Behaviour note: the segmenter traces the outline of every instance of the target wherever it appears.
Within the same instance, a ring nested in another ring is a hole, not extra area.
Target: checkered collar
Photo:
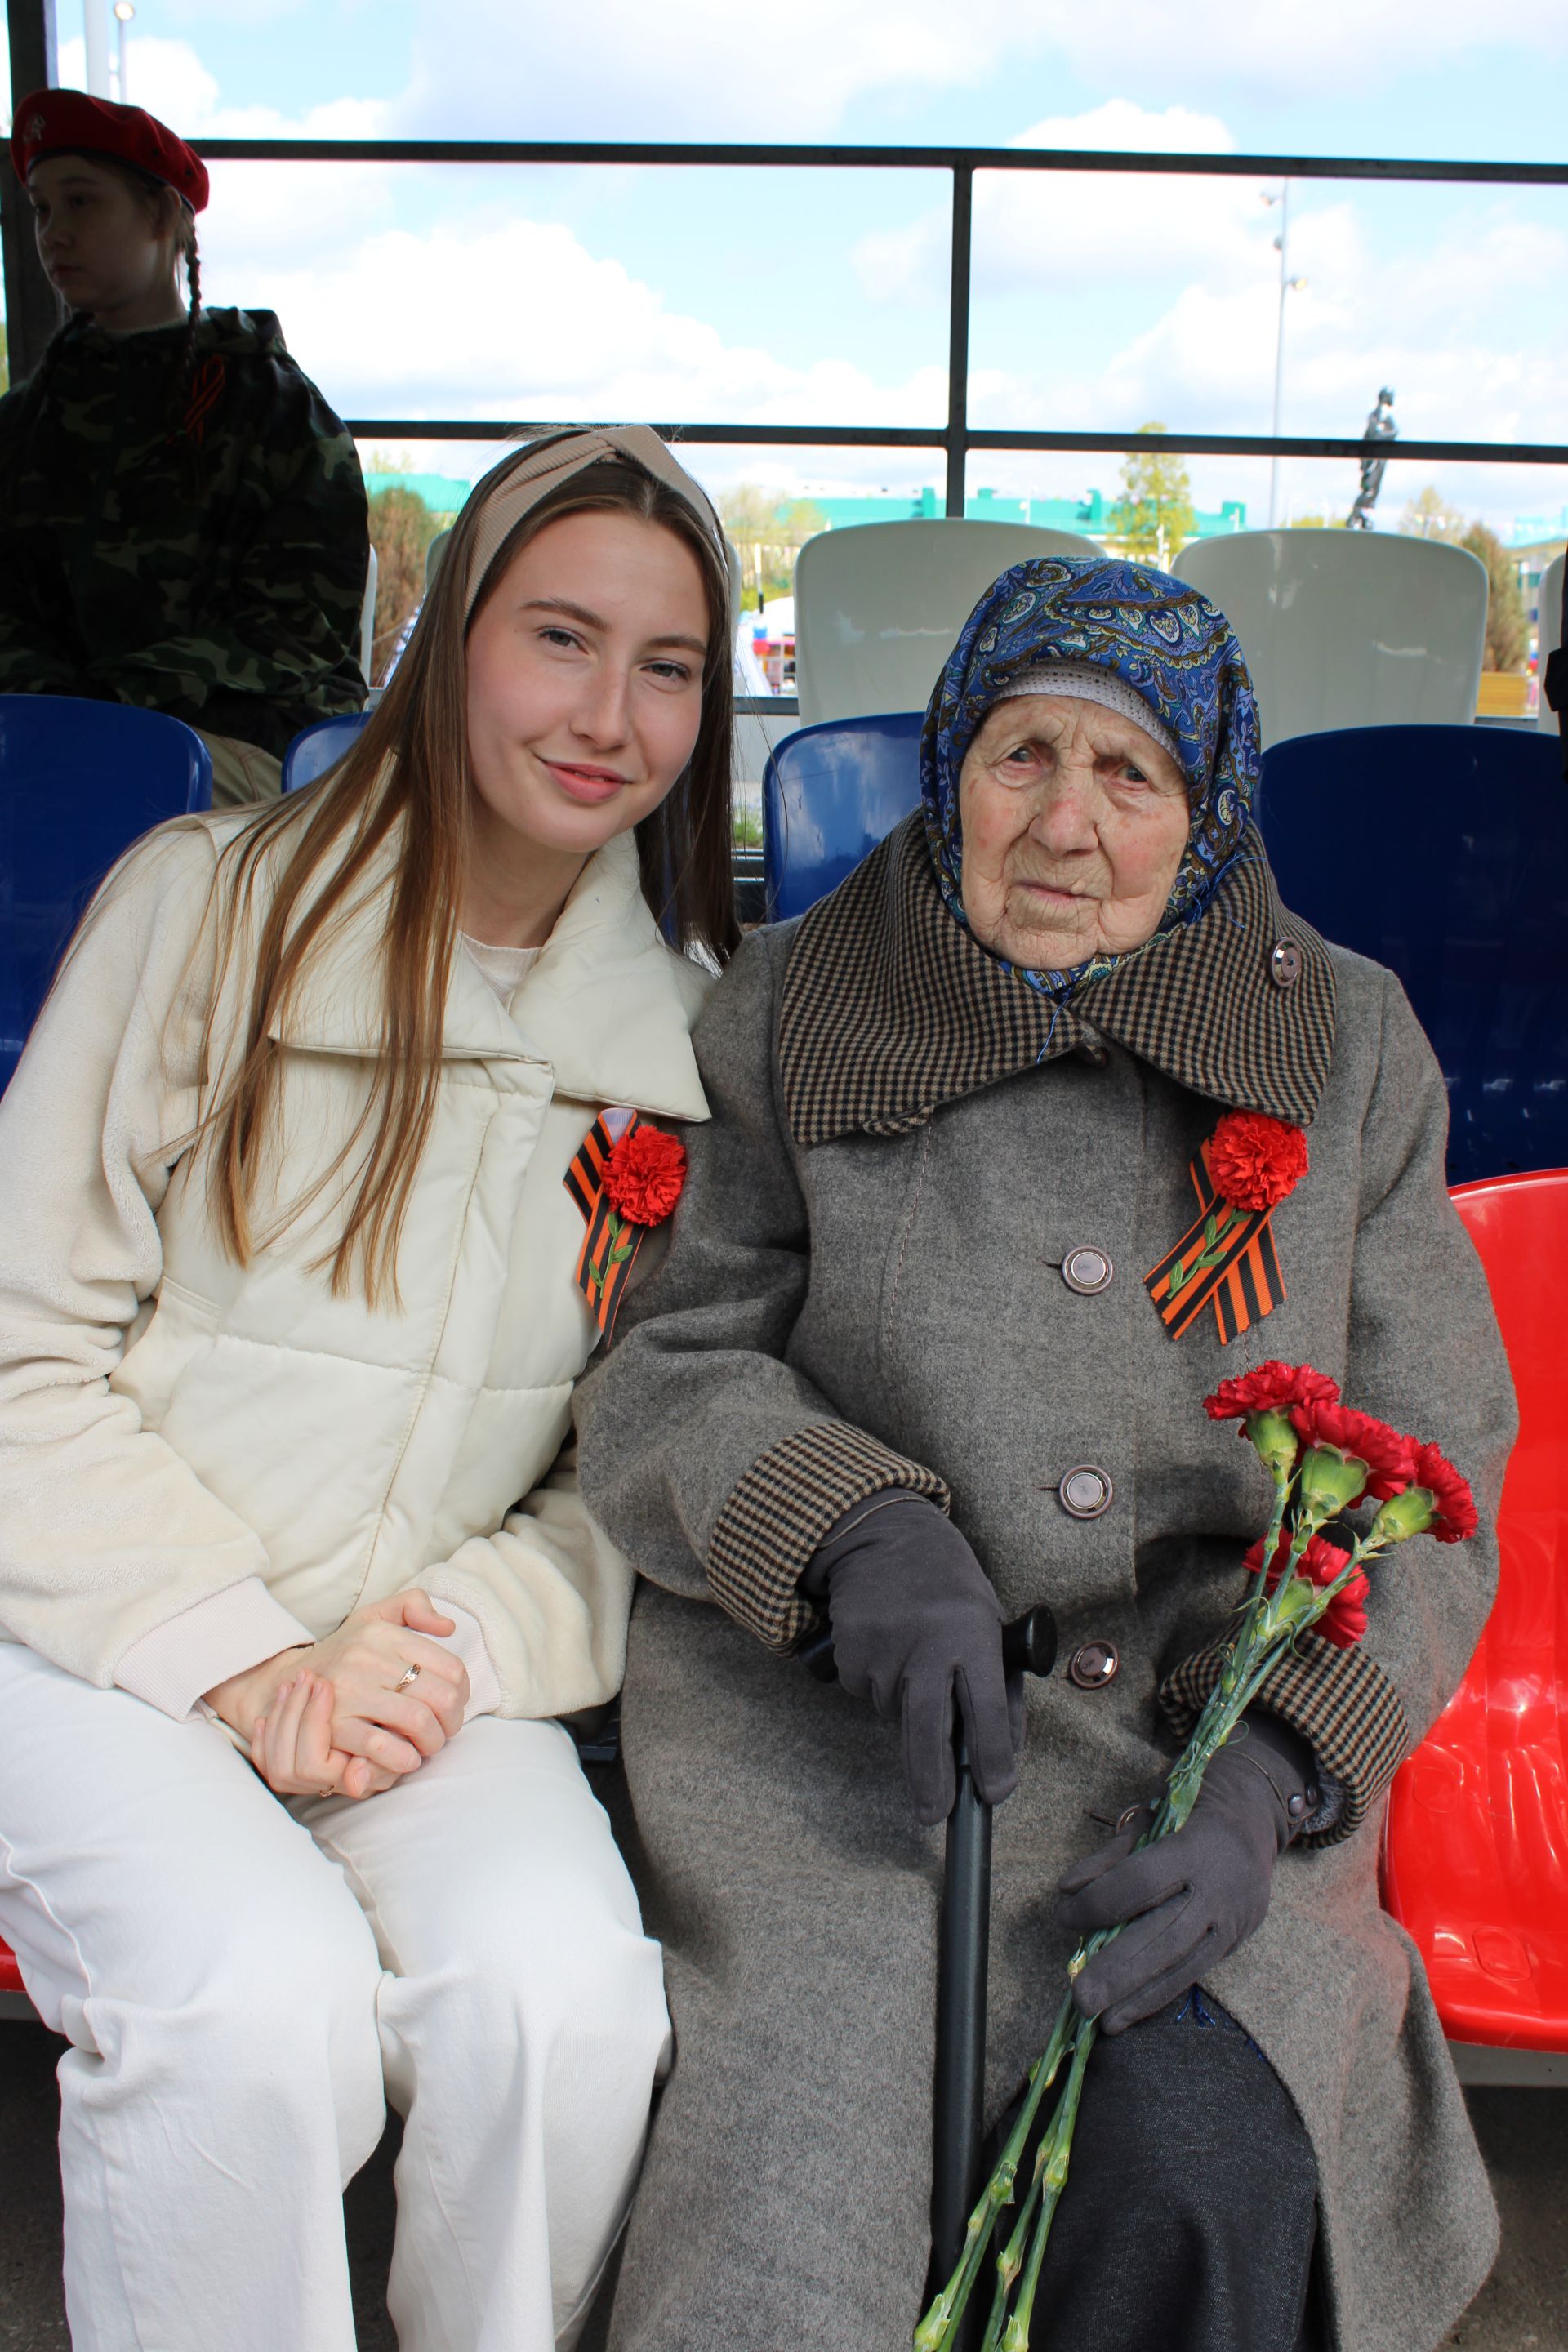
[[[779,1053],[791,1131],[803,1149],[855,1131],[893,1135],[923,1125],[942,1105],[1092,1042],[1099,1032],[1198,1094],[1305,1126],[1311,1122],[1329,1073],[1335,1036],[1336,992],[1331,960],[1318,934],[1282,908],[1262,847],[1231,868],[1202,921],[1160,936],[1062,1005],[1046,1001],[991,958],[942,905],[918,812],[894,830],[835,892],[801,919],[789,956],[781,1006]]]

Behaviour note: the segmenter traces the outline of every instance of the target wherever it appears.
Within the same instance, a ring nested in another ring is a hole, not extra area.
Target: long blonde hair
[[[588,465],[545,492],[500,543],[467,614],[467,575],[488,502],[486,487],[509,471],[509,460],[477,487],[458,519],[402,661],[354,747],[320,784],[269,809],[246,826],[219,856],[219,986],[237,941],[250,927],[263,861],[277,873],[255,932],[254,961],[232,1068],[195,1131],[205,1155],[213,1221],[226,1250],[243,1265],[270,1235],[255,1228],[258,1178],[278,1130],[286,1019],[307,974],[370,879],[384,843],[402,827],[386,920],[382,1034],[375,1073],[353,1130],[328,1169],[281,1215],[290,1223],[347,1173],[350,1195],[341,1234],[321,1255],[335,1296],[346,1295],[357,1273],[370,1305],[397,1298],[397,1244],[436,1108],[440,1080],[444,1015],[471,818],[466,709],[466,633],[517,554],[549,522],[577,511],[624,511],[674,531],[700,564],[710,614],[698,739],[688,767],[664,802],[636,828],[643,895],[674,945],[699,948],[722,964],[737,941],[731,846],[731,633],[728,572],[720,543],[692,500],[623,456]]]

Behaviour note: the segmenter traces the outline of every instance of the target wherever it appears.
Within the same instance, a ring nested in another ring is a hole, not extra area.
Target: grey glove
[[[921,1496],[901,1493],[858,1506],[829,1531],[800,1581],[807,1591],[826,1598],[838,1678],[847,1692],[870,1699],[879,1716],[902,1726],[904,1775],[918,1817],[928,1826],[944,1820],[954,1803],[953,1701],[962,1713],[970,1764],[982,1798],[1000,1804],[1017,1785],[1016,1748],[1022,1731],[1022,1679],[1011,1693],[1003,1665],[1001,1609],[994,1589],[964,1538],[941,1510]]]
[[[1102,2032],[1115,2035],[1184,1992],[1257,1929],[1267,1914],[1277,1858],[1315,1811],[1320,1801],[1311,1751],[1297,1735],[1273,1717],[1249,1711],[1240,1732],[1211,1759],[1189,1820],[1181,1831],[1135,1853],[1132,1847],[1149,1826],[1152,1809],[1142,1805],[1106,1845],[1059,1879],[1057,1923],[1079,1937],[1127,1922],[1119,1935],[1089,1960],[1073,1985],[1073,2000],[1083,2017],[1100,2017]]]

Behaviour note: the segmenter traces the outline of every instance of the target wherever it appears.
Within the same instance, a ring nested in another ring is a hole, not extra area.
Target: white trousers
[[[72,2044],[59,2066],[68,2315],[76,2352],[354,2352],[341,2191],[379,2143],[388,2098],[405,2118],[388,2303],[404,2352],[542,2352],[574,2341],[629,2201],[668,2032],[658,1948],[643,1936],[634,1889],[566,1732],[553,1725],[478,1717],[418,1771],[373,1800],[278,1801],[210,1722],[176,1723],[125,1692],[97,1690],[23,1648],[0,1643],[0,1924],[39,2012]]]

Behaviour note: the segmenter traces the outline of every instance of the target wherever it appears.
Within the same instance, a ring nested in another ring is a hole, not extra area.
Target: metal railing
[[[1568,164],[935,146],[656,144],[647,142],[272,140],[212,140],[195,142],[205,160],[216,161],[540,165],[652,165],[675,168],[944,171],[952,179],[948,398],[946,418],[925,428],[668,420],[656,424],[664,437],[717,446],[941,448],[945,454],[945,511],[963,516],[970,451],[1166,452],[1182,455],[1361,459],[1369,446],[1361,437],[993,429],[971,426],[968,417],[973,183],[976,173],[1131,174],[1268,180],[1568,186]],[[468,441],[520,439],[587,419],[356,417],[345,420],[357,438]],[[1390,457],[1425,462],[1568,465],[1568,443],[1529,444],[1411,438],[1376,446]]]

